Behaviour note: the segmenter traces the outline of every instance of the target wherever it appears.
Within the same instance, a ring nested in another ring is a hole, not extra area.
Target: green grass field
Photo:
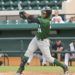
[[[62,69],[60,67],[54,66],[26,66],[26,71],[40,71],[53,72],[62,72]],[[13,71],[11,72],[16,71],[17,71],[18,67],[19,66],[0,66],[0,72],[4,72]],[[71,66],[73,67],[69,67],[69,71],[72,73],[75,73],[75,66]]]

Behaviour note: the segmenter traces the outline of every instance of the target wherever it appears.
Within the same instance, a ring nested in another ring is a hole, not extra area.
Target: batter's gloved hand
[[[26,19],[25,14],[24,16],[25,12],[24,11],[20,11],[19,14],[22,19]]]

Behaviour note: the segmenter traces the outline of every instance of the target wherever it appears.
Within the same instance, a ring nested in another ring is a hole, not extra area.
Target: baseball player
[[[63,69],[64,73],[64,75],[68,75],[68,67],[64,64],[61,63],[57,60],[51,56],[50,50],[49,46],[50,48],[49,34],[50,36],[50,17],[52,14],[52,10],[49,8],[46,7],[42,9],[41,12],[41,16],[39,16],[31,15],[25,12],[21,12],[19,13],[21,18],[26,19],[30,22],[35,23],[39,24],[38,25],[38,29],[37,32],[35,36],[31,41],[26,52],[25,52],[24,56],[21,61],[21,63],[17,71],[16,75],[21,75],[24,70],[24,68],[26,65],[28,58],[32,56],[33,55],[33,51],[34,52],[39,48],[44,56],[46,57],[48,62],[53,63],[59,66]]]

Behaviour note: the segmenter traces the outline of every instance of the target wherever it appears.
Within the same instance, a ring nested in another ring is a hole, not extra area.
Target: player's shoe
[[[45,64],[43,64],[43,66],[48,66]]]
[[[25,75],[22,73],[16,73],[16,75]]]
[[[16,73],[16,75],[22,75],[20,73]]]
[[[64,71],[64,75],[70,75],[68,71],[68,67],[65,65]]]
[[[29,63],[26,64],[29,65]]]
[[[66,75],[70,75],[68,71],[67,71],[63,74]]]
[[[23,75],[23,73],[22,73],[24,69],[24,67],[19,67],[18,71],[17,71],[16,75]]]

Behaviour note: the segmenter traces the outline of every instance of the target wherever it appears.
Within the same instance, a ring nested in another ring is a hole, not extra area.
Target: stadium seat
[[[57,6],[61,8],[62,6],[62,1],[63,1],[65,0],[0,0],[0,8],[1,6],[0,10],[18,10],[18,5],[19,1],[23,2],[22,3],[22,9],[30,10],[34,9],[38,10],[46,6],[48,6],[52,8],[56,7]]]
[[[1,2],[3,6],[5,4],[6,3],[2,0]]]
[[[39,4],[40,2],[41,1],[37,0],[36,3]]]
[[[46,6],[46,5],[45,1],[40,1],[40,4],[38,4],[42,7]]]
[[[15,3],[11,0],[9,1],[12,6],[13,4]]]
[[[2,10],[5,10],[5,7],[2,7]]]
[[[38,6],[37,7],[33,7],[34,10],[38,9],[36,10],[39,10],[43,8],[39,6]]]
[[[36,6],[37,8],[37,1],[32,1],[30,5],[33,7],[35,7]]]
[[[5,2],[4,6],[10,6],[10,2]]]
[[[13,6],[18,6],[18,1],[14,1]]]

